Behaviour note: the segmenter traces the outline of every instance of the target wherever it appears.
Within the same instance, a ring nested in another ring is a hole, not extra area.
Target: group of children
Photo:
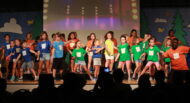
[[[117,68],[122,69],[125,73],[125,68],[128,75],[128,80],[137,78],[148,71],[153,76],[155,69],[160,70],[164,70],[167,77],[168,75],[170,64],[170,58],[163,58],[162,54],[171,48],[171,41],[173,36],[167,36],[164,41],[163,44],[158,42],[156,40],[151,34],[145,34],[143,38],[138,37],[136,30],[131,30],[130,36],[125,34],[120,36],[120,45],[117,46],[117,41],[114,37],[114,32],[110,31],[105,34],[105,41],[99,40],[96,37],[95,33],[91,33],[87,38],[88,40],[86,45],[83,45],[81,41],[77,37],[77,33],[73,32],[69,33],[67,42],[64,34],[58,33],[52,34],[52,41],[50,41],[46,32],[42,32],[38,40],[32,40],[32,34],[28,33],[26,36],[26,40],[22,41],[20,39],[10,40],[10,35],[6,34],[4,37],[5,41],[1,48],[2,53],[1,57],[1,61],[5,61],[6,72],[4,77],[1,71],[0,69],[0,78],[5,77],[7,78],[10,73],[11,75],[10,80],[13,81],[17,79],[22,80],[23,78],[23,71],[29,71],[34,75],[34,80],[38,80],[38,78],[44,68],[46,73],[52,73],[53,77],[56,77],[56,73],[59,72],[60,76],[65,70],[66,63],[69,67],[71,72],[76,72],[81,69],[85,71],[91,79],[97,79],[100,72],[100,67],[108,67],[111,73],[117,61],[118,63]],[[94,74],[92,75],[89,68],[94,68]],[[11,73],[9,72],[10,64],[11,64]],[[105,62],[102,60],[105,56]],[[158,47],[162,44],[161,49]],[[37,70],[33,69],[37,66]],[[86,53],[87,55],[87,63],[86,60]]]

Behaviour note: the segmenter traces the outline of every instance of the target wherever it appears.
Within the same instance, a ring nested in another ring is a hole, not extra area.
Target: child
[[[90,70],[91,65],[92,61],[93,52],[91,51],[93,43],[96,38],[96,37],[95,33],[91,33],[89,36],[89,39],[86,45],[86,50],[88,53],[88,68],[87,66],[88,70]]]
[[[11,35],[7,34],[4,36],[5,42],[3,43],[3,47],[1,48],[3,48],[1,60],[5,60],[3,59],[8,57],[7,56],[11,53],[10,48],[10,36]],[[7,60],[5,61],[6,65],[6,73],[5,78],[9,77],[8,76],[9,69],[8,71],[9,64],[9,60]]]
[[[75,61],[74,71],[75,73],[80,66],[81,65],[87,73],[91,80],[93,79],[91,75],[89,70],[87,69],[85,61],[84,56],[86,53],[86,51],[82,48],[81,47],[82,45],[80,41],[76,42],[76,47],[73,51],[72,53],[72,57],[73,57]]]
[[[142,76],[147,70],[149,68],[154,64],[155,64],[157,70],[160,70],[159,57],[160,59],[159,54],[160,50],[155,44],[155,39],[153,39],[151,38],[149,42],[149,48],[145,50],[145,54],[144,52],[141,56],[142,57],[146,55],[148,55],[147,58],[148,63],[147,63],[145,67],[141,73]]]
[[[77,39],[77,35],[76,32],[70,32],[68,38],[68,40],[66,46],[68,52],[70,52],[66,55],[68,55],[68,58],[65,59],[70,59],[69,62],[67,61],[70,65],[71,71],[72,73],[74,70],[74,60],[71,58],[72,52],[76,47],[76,45],[75,45],[77,41],[80,41]]]
[[[37,75],[39,76],[42,70],[43,62],[45,62],[45,65],[46,73],[48,73],[49,75],[50,71],[50,53],[51,43],[48,39],[48,36],[46,32],[42,32],[40,36],[40,41],[37,46],[38,54],[38,60],[40,55],[39,67],[38,70],[38,74]]]
[[[164,45],[162,47],[162,51],[163,53],[170,49],[171,47],[171,39],[168,37],[167,36],[165,41],[164,39]],[[170,58],[164,58],[164,64],[165,76],[168,77],[168,70],[170,63]]]
[[[136,73],[138,73],[138,79],[140,75],[140,70],[142,66],[142,61],[140,57],[142,54],[143,53],[141,45],[138,43],[140,43],[139,39],[136,39],[136,41],[135,45],[132,46],[132,52],[131,59],[134,64],[135,62],[136,67],[134,71],[133,76],[132,78],[135,79],[136,77]]]
[[[104,48],[100,46],[100,41],[96,39],[94,42],[94,46],[92,47],[93,55],[93,64],[95,68],[94,75],[94,76],[97,80],[98,75],[99,75],[101,63],[102,54],[99,52],[104,49]]]
[[[29,50],[31,49],[27,47],[27,43],[24,41],[22,44],[22,48],[23,48],[20,53],[19,55],[15,61],[16,63],[20,58],[22,54],[22,56],[24,61],[21,67],[20,76],[19,80],[23,80],[23,70],[28,68],[32,73],[34,77],[34,80],[37,80],[38,78],[36,75],[35,71],[34,70],[34,64],[32,60],[31,53],[35,53],[33,54],[38,55],[35,51],[31,50]]]
[[[126,43],[126,36],[122,35],[120,38],[121,42],[121,45],[118,46],[118,50],[119,52],[117,56],[116,57],[115,61],[117,61],[119,57],[119,63],[118,68],[122,68],[123,72],[124,70],[124,64],[126,64],[127,71],[128,75],[128,80],[131,80],[131,75],[130,77],[131,71],[131,59],[130,61],[131,58],[129,49],[129,45],[130,44]]]
[[[21,51],[21,40],[19,39],[15,39],[15,45],[13,49],[13,64],[12,71],[12,75],[10,80],[13,81],[15,80],[15,74],[18,74],[18,78],[19,76],[21,64],[21,60],[16,61],[16,60],[19,55]],[[18,68],[18,72],[17,70]]]
[[[64,69],[63,64],[63,60],[64,62],[63,55],[63,51],[64,53],[63,49],[64,43],[61,39],[60,36],[60,34],[55,34],[55,41],[53,43],[52,55],[51,59],[53,59],[53,76],[55,79],[56,75],[56,70],[59,70],[61,76],[63,72],[63,67]]]
[[[105,67],[109,67],[109,68],[111,72],[113,67],[114,61],[114,48],[115,48],[113,40],[112,42],[113,38],[113,34],[108,32],[107,34],[106,32],[105,38],[106,42],[105,40],[105,52],[104,52],[106,60],[105,65]]]

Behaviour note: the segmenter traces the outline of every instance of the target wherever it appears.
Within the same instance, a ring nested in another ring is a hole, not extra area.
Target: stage
[[[7,81],[7,89],[9,92],[13,92],[20,89],[27,89],[31,91],[32,89],[37,87],[38,86],[38,82],[36,81]],[[85,90],[89,90],[93,89],[95,83],[96,83],[95,81],[87,80],[87,82],[84,88]],[[133,89],[137,88],[138,84],[139,83],[135,80],[127,81],[129,80],[124,80],[123,83],[128,84],[130,84],[132,88]],[[55,86],[57,87],[62,84],[63,84],[63,81],[61,80],[55,80]],[[151,81],[151,84],[154,85],[155,83],[155,81]]]

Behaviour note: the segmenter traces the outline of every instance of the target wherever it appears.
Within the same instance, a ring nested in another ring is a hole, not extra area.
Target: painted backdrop
[[[175,35],[182,43],[186,45],[190,45],[190,18],[189,20],[190,14],[190,8],[159,8],[153,9],[147,8],[142,10],[141,11],[141,35],[143,38],[144,33],[151,33],[156,37],[158,41],[163,42],[164,38],[168,33],[169,30],[172,29],[176,31],[175,34]]]

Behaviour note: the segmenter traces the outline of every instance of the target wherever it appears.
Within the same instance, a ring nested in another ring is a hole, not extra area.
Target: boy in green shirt
[[[128,75],[128,80],[131,80],[131,75],[130,77],[131,71],[131,59],[130,61],[131,58],[129,49],[129,45],[130,44],[126,43],[126,36],[123,35],[120,37],[121,43],[122,44],[118,46],[118,53],[116,57],[115,61],[117,61],[119,57],[119,63],[118,68],[121,68],[124,72],[124,64],[126,64],[127,71]]]

